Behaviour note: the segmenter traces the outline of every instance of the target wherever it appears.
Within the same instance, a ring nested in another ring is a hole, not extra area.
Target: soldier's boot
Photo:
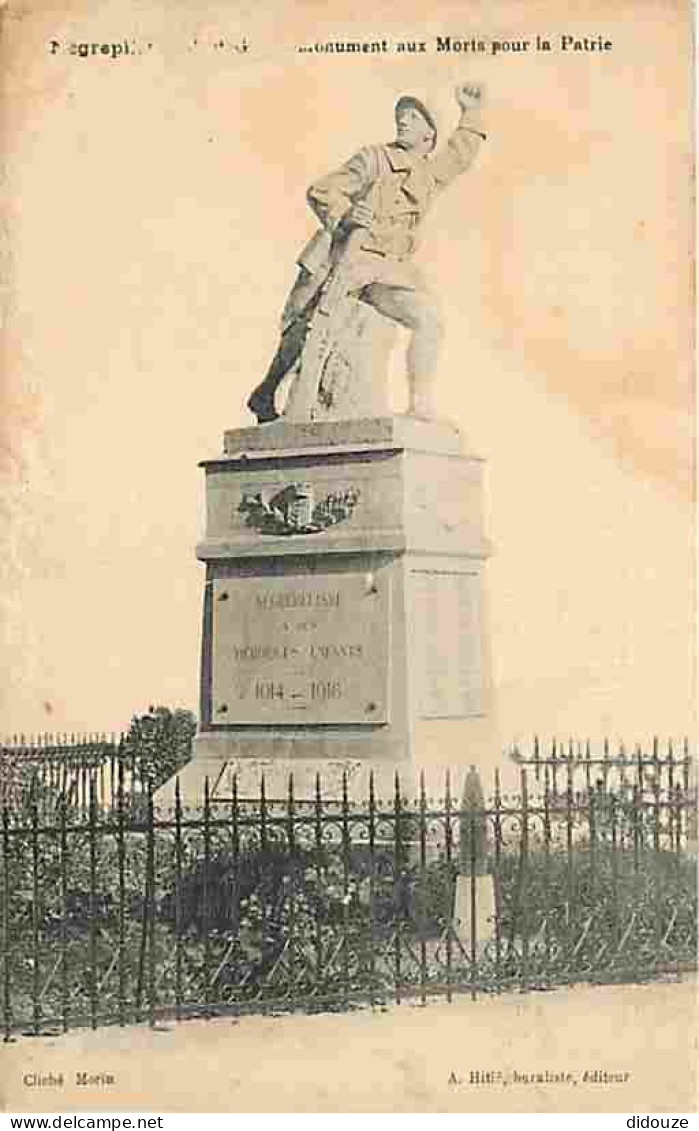
[[[279,415],[276,410],[274,401],[275,397],[276,386],[267,383],[267,378],[253,390],[247,401],[247,408],[256,416],[258,424],[268,423],[278,419]]]
[[[252,392],[247,401],[247,407],[257,418],[257,424],[270,423],[280,416],[275,407],[275,397],[277,389],[286,375],[296,363],[302,351],[306,335],[307,323],[305,319],[298,319],[290,324],[283,333],[281,341],[265,378]]]

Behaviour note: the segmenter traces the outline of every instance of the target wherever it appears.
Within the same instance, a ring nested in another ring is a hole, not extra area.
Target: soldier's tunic
[[[374,217],[370,227],[366,229],[352,267],[353,291],[375,283],[418,291],[426,290],[421,273],[411,260],[418,244],[417,229],[435,197],[472,164],[484,136],[463,117],[443,148],[427,156],[404,150],[394,143],[364,147],[336,171],[313,183],[306,194],[309,204],[323,225],[304,248],[297,261],[302,270],[285,306],[282,321],[284,327],[300,315],[326,279],[332,263],[333,243],[343,236],[343,219],[355,203],[363,201],[371,206]]]

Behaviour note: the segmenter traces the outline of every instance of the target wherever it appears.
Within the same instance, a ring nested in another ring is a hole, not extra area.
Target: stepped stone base
[[[291,777],[295,801],[308,803],[315,800],[318,779],[323,803],[342,801],[345,782],[348,801],[353,807],[368,804],[372,777],[375,800],[385,806],[394,803],[397,778],[401,798],[411,804],[419,804],[421,785],[423,781],[427,803],[431,807],[443,806],[448,776],[452,806],[458,808],[469,766],[433,764],[422,767],[409,763],[372,763],[364,759],[268,759],[260,758],[238,759],[207,759],[198,757],[179,773],[182,804],[194,809],[204,805],[205,783],[208,778],[210,800],[216,804],[230,803],[233,796],[233,780],[235,776],[238,799],[247,801],[260,799],[262,777],[267,801],[288,801]],[[156,801],[159,807],[170,808],[175,805],[175,783],[174,778],[158,791]]]
[[[459,431],[444,422],[399,416],[303,424],[285,422],[225,432],[223,456],[205,462],[207,513],[205,536],[197,551],[206,568],[202,646],[200,729],[195,745],[195,759],[181,780],[187,805],[201,802],[205,778],[216,797],[235,768],[239,792],[256,794],[264,771],[268,795],[287,796],[290,769],[297,797],[314,795],[316,772],[321,772],[324,796],[341,798],[343,769],[353,795],[368,797],[368,778],[373,767],[377,794],[390,799],[397,769],[406,792],[416,797],[421,769],[442,796],[445,766],[494,766],[501,758],[491,736],[489,661],[482,577],[489,548],[482,531],[482,459],[462,453]],[[166,785],[163,800],[173,793]]]

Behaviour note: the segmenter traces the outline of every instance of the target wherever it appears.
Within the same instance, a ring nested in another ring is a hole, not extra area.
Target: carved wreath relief
[[[274,535],[293,535],[317,533],[350,517],[359,499],[360,493],[359,488],[351,487],[344,491],[331,493],[316,503],[313,484],[298,482],[288,485],[265,501],[261,492],[244,494],[237,511],[246,515],[246,525],[255,529],[261,534]]]

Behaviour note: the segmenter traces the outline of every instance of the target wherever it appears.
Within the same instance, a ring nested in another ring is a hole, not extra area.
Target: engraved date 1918
[[[292,689],[280,681],[268,680],[257,680],[254,686],[254,698],[259,701],[289,700],[294,701],[326,702],[343,698],[343,688],[340,680],[310,680],[305,684]]]

